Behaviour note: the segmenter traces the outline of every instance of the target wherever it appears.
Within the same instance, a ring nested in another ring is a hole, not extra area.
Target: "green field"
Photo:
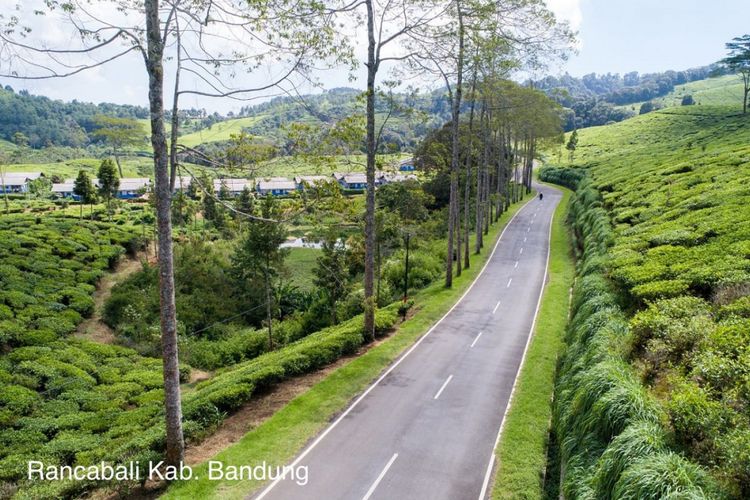
[[[609,126],[579,130],[580,143],[570,168],[549,171],[544,178],[570,184],[582,177],[572,209],[574,238],[582,253],[567,340],[569,346],[560,369],[555,416],[565,473],[562,488],[567,497],[598,497],[608,492],[638,491],[642,498],[657,498],[678,490],[688,498],[700,491],[709,497],[747,498],[750,493],[750,305],[750,117],[741,115],[739,106],[700,106],[668,108]]]
[[[284,262],[289,272],[289,279],[292,285],[298,287],[300,290],[308,292],[314,289],[312,272],[316,265],[316,261],[321,251],[313,248],[291,248],[289,254]]]
[[[65,179],[70,179],[75,178],[80,170],[86,171],[90,177],[95,177],[98,168],[102,160],[94,158],[81,158],[61,162],[41,163],[12,164],[5,167],[8,172],[43,172],[47,177],[56,176]],[[125,158],[121,159],[124,177],[153,177],[153,161],[149,158]]]
[[[241,133],[243,129],[254,125],[263,119],[263,115],[258,116],[248,117],[228,120],[217,123],[207,129],[203,129],[189,134],[183,135],[179,138],[179,144],[190,147],[194,147],[204,143],[224,141],[229,140],[231,135]]]

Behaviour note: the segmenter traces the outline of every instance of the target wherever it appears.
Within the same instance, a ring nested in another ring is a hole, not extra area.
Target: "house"
[[[268,194],[276,196],[283,196],[291,194],[297,190],[297,185],[294,180],[290,180],[285,178],[274,177],[276,178],[264,179],[257,181],[256,188],[257,193],[264,196]]]
[[[0,193],[26,193],[28,190],[28,183],[41,177],[43,177],[43,173],[39,172],[5,172],[0,181]]]
[[[246,187],[249,191],[253,189],[253,181],[250,179],[225,178],[223,179],[215,179],[213,182],[214,193],[219,194],[223,184],[229,193],[232,197],[238,197]]]
[[[392,174],[388,176],[388,182],[394,183],[412,181],[417,181],[418,179],[416,175],[412,174]]]
[[[70,198],[78,201],[80,197],[73,193],[74,189],[75,183],[73,179],[67,179],[62,183],[53,183],[51,190],[53,196],[64,198]]]
[[[192,177],[188,176],[184,176],[178,175],[175,179],[173,194],[180,191],[184,193],[187,192],[192,181]]]
[[[116,196],[119,199],[132,199],[141,197],[145,193],[151,190],[151,180],[148,178],[120,178],[118,190]],[[99,183],[95,182],[95,186]]]
[[[367,187],[367,179],[365,173],[334,173],[333,176],[343,189],[348,190],[365,190]]]
[[[329,177],[320,175],[308,175],[304,176],[296,176],[294,179],[297,189],[301,191],[305,189],[322,185],[331,182]]]
[[[402,172],[411,172],[416,170],[415,165],[414,159],[410,157],[410,159],[403,160],[399,162],[399,165],[398,170]]]

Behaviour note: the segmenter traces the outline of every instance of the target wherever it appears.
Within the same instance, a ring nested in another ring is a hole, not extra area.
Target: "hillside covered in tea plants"
[[[750,487],[750,118],[738,113],[737,107],[694,106],[661,110],[614,125],[580,130],[578,146],[562,167],[546,167],[541,178],[577,189],[570,216],[579,258],[578,277],[573,294],[573,308],[557,385],[554,432],[562,463],[562,489],[569,498],[749,498]]]

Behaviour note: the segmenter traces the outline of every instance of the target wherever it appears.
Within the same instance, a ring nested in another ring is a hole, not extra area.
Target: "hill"
[[[123,118],[142,119],[148,118],[149,114],[146,108],[135,106],[104,103],[98,105],[76,101],[66,102],[33,95],[24,90],[17,93],[9,86],[0,89],[0,138],[11,141],[16,133],[24,134],[32,148],[40,148],[53,145],[77,148],[86,146],[92,141],[88,134],[95,129],[94,116],[105,115]]]
[[[565,354],[559,375],[555,430],[567,470],[562,485],[567,497],[587,497],[638,491],[641,498],[659,498],[678,490],[684,496],[747,498],[750,493],[750,215],[750,135],[749,118],[738,113],[738,107],[700,105],[664,109],[609,126],[580,130],[576,156],[561,169],[546,169],[542,178],[578,187],[572,210],[573,227],[581,260]],[[704,90],[706,96],[722,96],[719,85]]]
[[[559,77],[549,76],[538,81],[533,81],[533,85],[543,90],[566,109],[566,131],[622,121],[638,113],[641,103],[662,98],[675,91],[677,87],[725,74],[726,70],[718,64],[711,65],[679,71],[668,71],[640,75],[637,71],[623,75],[610,73],[599,75],[594,73],[578,78],[566,74]]]
[[[657,108],[674,107],[681,106],[683,98],[691,95],[696,105],[723,106],[741,106],[743,95],[743,86],[738,76],[734,75],[725,75],[719,77],[709,78],[680,85],[664,96],[649,101]],[[635,112],[639,111],[644,101],[627,105],[620,107]]]

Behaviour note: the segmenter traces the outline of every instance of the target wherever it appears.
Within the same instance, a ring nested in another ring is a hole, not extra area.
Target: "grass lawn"
[[[254,430],[248,433],[237,443],[220,452],[213,459],[229,464],[255,464],[265,461],[269,466],[286,464],[292,460],[310,440],[324,429],[335,415],[343,410],[355,396],[362,392],[379,374],[441,318],[445,313],[461,296],[479,273],[490,254],[489,248],[479,256],[471,255],[471,268],[455,279],[453,288],[447,289],[439,282],[414,295],[415,305],[419,310],[415,315],[401,325],[396,333],[380,344],[335,371],[304,394],[296,398]],[[181,499],[204,498],[220,498],[224,500],[244,497],[263,486],[259,481],[208,481],[207,466],[203,465],[193,468],[199,479],[174,483],[166,493],[165,498]],[[495,241],[512,216],[523,206],[523,202],[514,206],[492,227],[487,241]]]
[[[303,291],[309,291],[314,288],[313,281],[313,270],[316,265],[316,261],[320,253],[320,249],[308,248],[291,248],[288,256],[285,261],[286,266],[289,271],[289,276],[291,284],[298,287]]]
[[[562,349],[569,304],[569,292],[575,277],[575,265],[570,250],[570,236],[565,223],[571,191],[555,185],[565,193],[557,208],[553,220],[548,278],[531,343],[517,381],[510,408],[505,420],[500,442],[495,452],[498,465],[492,490],[492,499],[536,499],[544,497],[544,478],[550,422],[552,411],[552,399],[557,360]]]

